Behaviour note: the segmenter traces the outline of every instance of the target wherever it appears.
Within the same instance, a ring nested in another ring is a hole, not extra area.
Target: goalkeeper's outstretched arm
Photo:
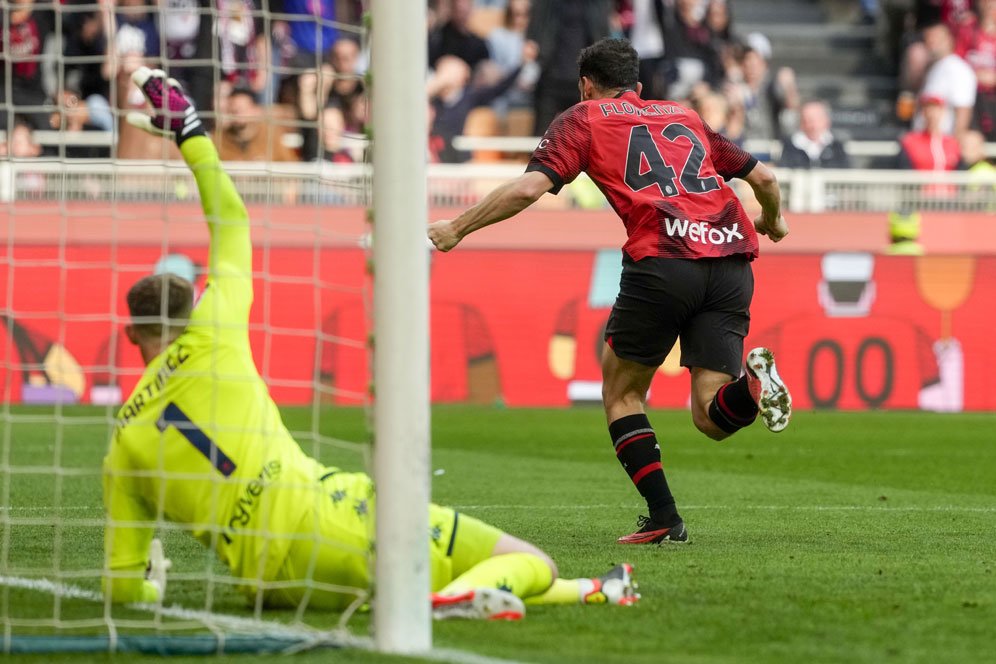
[[[251,289],[252,252],[248,212],[232,181],[222,167],[216,148],[206,136],[196,136],[180,144],[180,151],[195,177],[200,195],[202,207],[211,234],[209,266],[211,278],[221,274],[227,277],[244,277]]]
[[[212,318],[224,323],[247,322],[252,299],[252,252],[248,212],[236,188],[223,168],[216,149],[206,135],[202,124],[192,103],[175,80],[167,78],[163,71],[142,67],[133,74],[133,81],[142,90],[150,104],[152,115],[134,111],[128,115],[128,122],[151,133],[175,139],[182,155],[196,181],[204,214],[210,230],[210,246],[208,287],[223,291],[224,297],[211,299],[210,306],[199,306],[194,319]]]

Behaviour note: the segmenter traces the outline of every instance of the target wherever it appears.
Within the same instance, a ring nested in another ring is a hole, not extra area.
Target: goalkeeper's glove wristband
[[[189,104],[184,115],[182,125],[174,130],[174,136],[177,146],[181,146],[184,141],[195,136],[206,136],[206,131],[203,122],[201,121],[193,104]]]

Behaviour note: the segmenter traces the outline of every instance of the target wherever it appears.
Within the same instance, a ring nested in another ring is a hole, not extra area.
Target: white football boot
[[[485,587],[474,589],[452,595],[432,594],[433,617],[438,620],[453,619],[501,620],[521,620],[525,615],[525,605],[521,598],[506,590]]]
[[[776,369],[773,353],[767,348],[760,347],[749,351],[746,362],[748,388],[757,405],[764,425],[771,431],[776,433],[785,429],[791,417],[791,396],[787,388],[780,378]]]

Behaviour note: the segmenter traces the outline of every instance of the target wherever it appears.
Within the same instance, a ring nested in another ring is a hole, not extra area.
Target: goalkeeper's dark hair
[[[582,50],[578,58],[579,76],[589,78],[598,89],[605,91],[619,89],[635,89],[639,76],[639,56],[628,40],[605,38]]]
[[[193,307],[193,286],[188,280],[171,273],[146,276],[135,283],[128,291],[126,299],[133,326],[137,333],[146,338],[171,337],[185,328]]]

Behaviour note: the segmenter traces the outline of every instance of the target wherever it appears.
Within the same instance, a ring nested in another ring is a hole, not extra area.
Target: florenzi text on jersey
[[[608,102],[599,104],[599,108],[602,113],[606,117],[613,114],[625,114],[641,116],[657,116],[675,114],[686,112],[683,108],[670,105],[654,104],[650,104],[644,107],[635,107],[628,102]]]

